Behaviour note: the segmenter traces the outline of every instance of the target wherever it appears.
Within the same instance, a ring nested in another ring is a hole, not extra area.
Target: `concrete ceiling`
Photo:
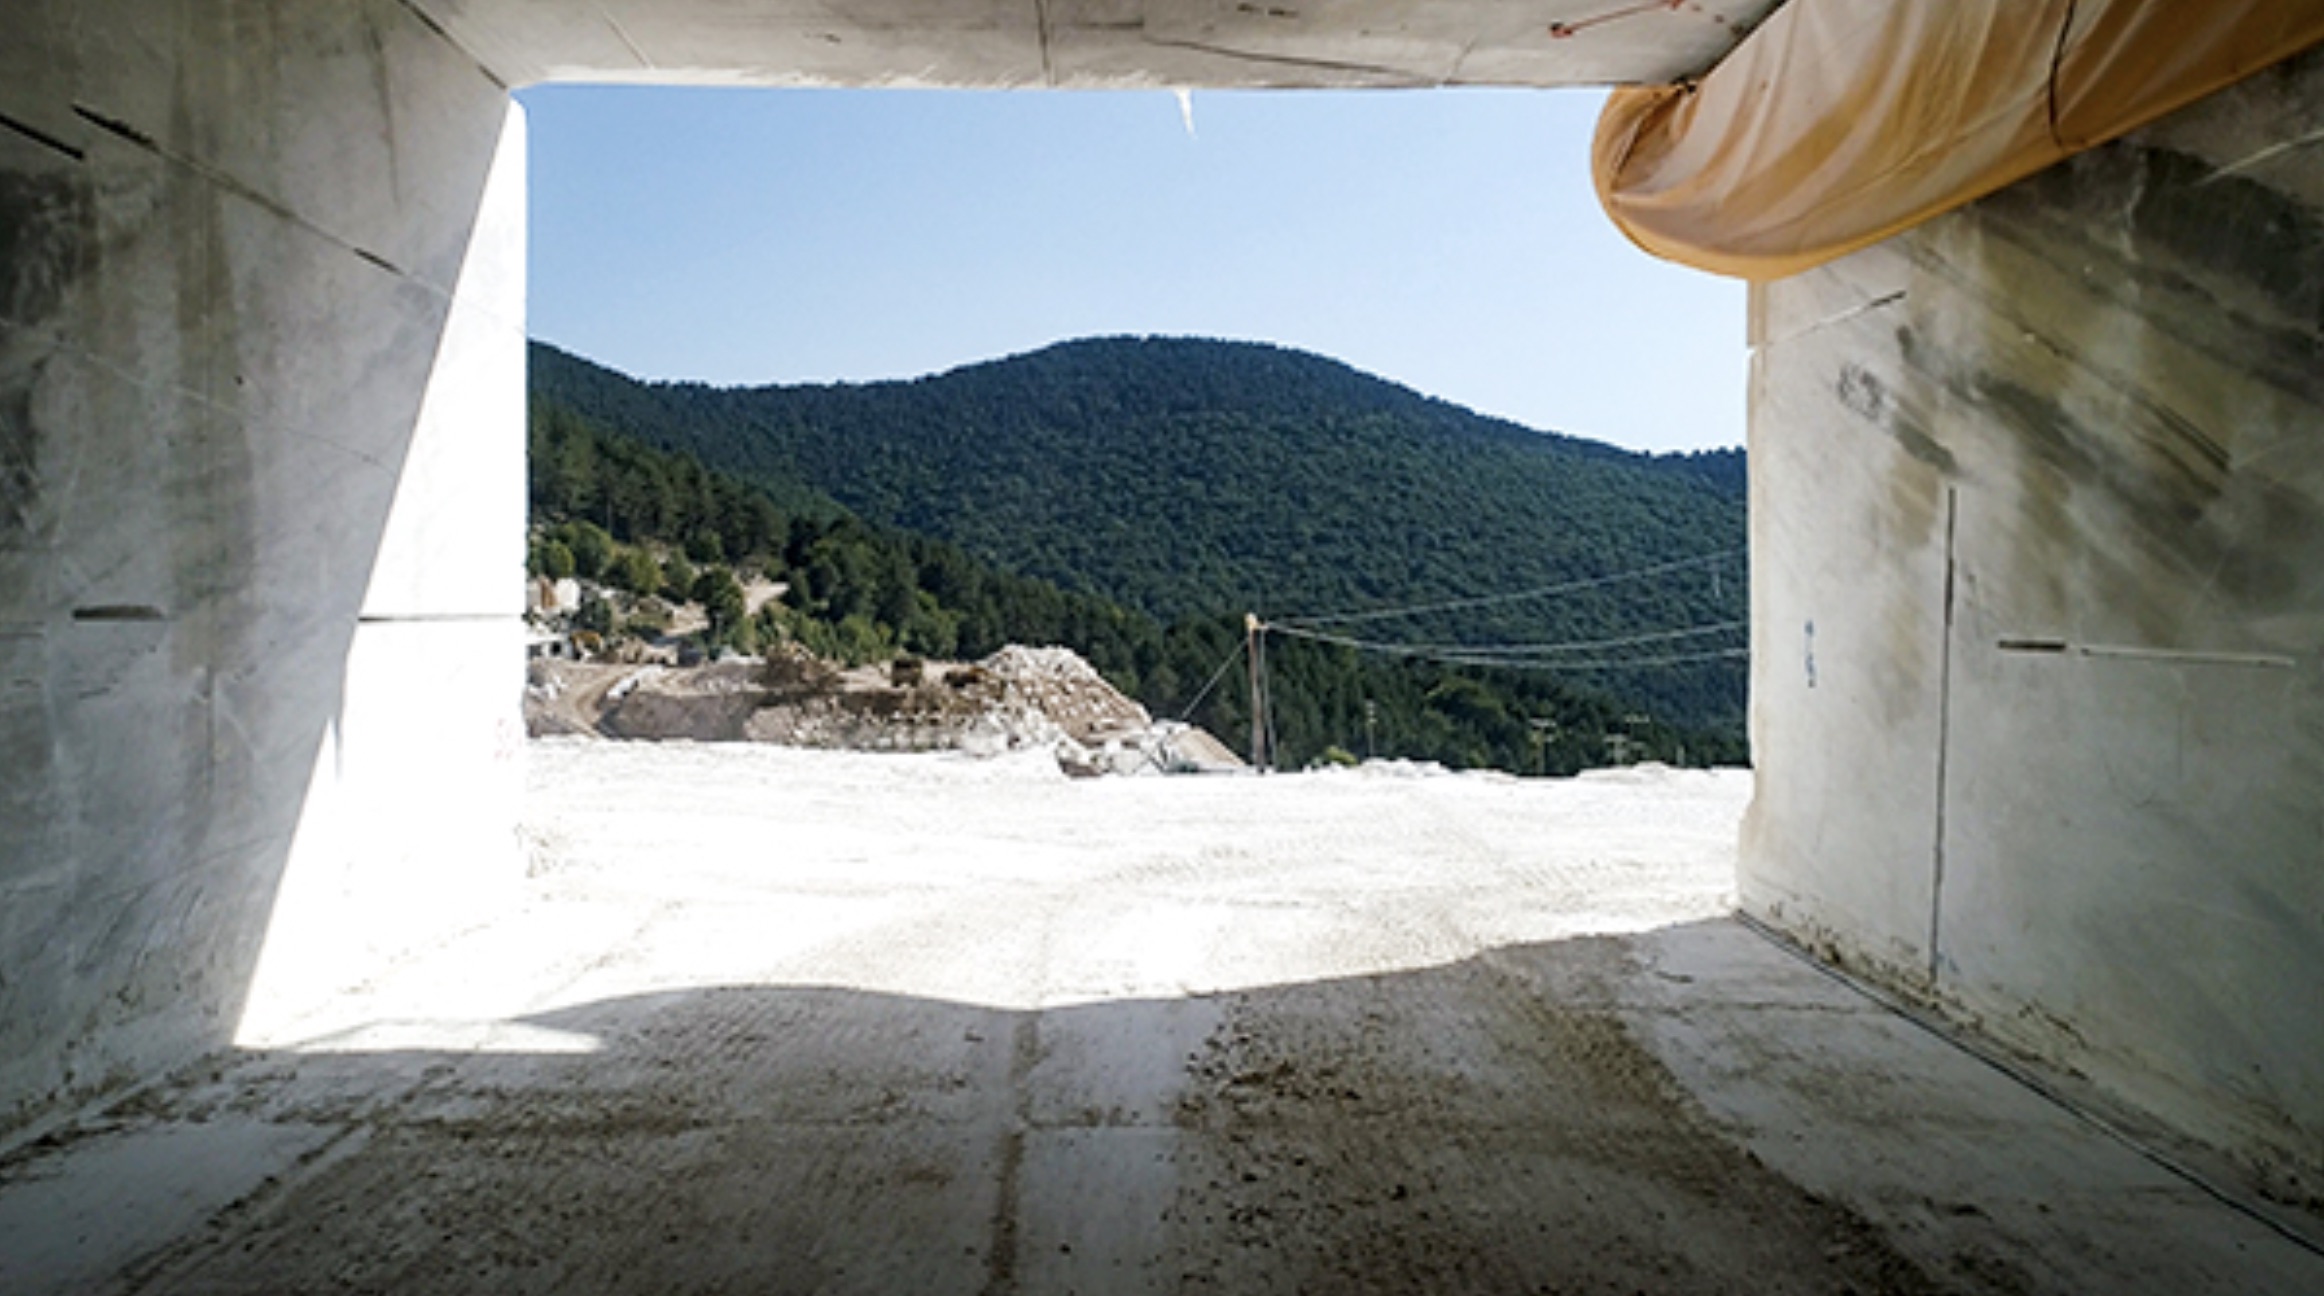
[[[404,0],[433,20],[512,87],[549,80],[708,84],[1118,88],[1176,87],[1546,86],[1670,81],[1704,72],[1780,4],[1778,0],[1035,0]]]

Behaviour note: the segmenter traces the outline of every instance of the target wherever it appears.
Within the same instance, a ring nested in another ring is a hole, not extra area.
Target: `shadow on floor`
[[[1089,1003],[1027,1013],[829,987],[719,987],[596,1002],[530,1017],[515,1037],[578,1051],[247,1054],[153,1092],[0,1163],[0,1290],[167,1292],[1227,1292],[1893,1292],[2075,1290],[2144,1260],[2114,1244],[2139,1218],[2094,1221],[2083,1255],[2046,1256],[2086,1212],[2062,1189],[2039,1227],[1994,1218],[2022,1206],[2013,1150],[2054,1161],[2054,1110],[2018,1092],[1920,1116],[1957,1133],[1932,1143],[1882,1110],[1997,1077],[1910,1051],[1943,1048],[1723,921],[1649,934],[1510,948],[1438,968],[1179,999]],[[2231,1230],[2225,1260],[2154,1237],[2175,1290],[2253,1290],[2324,1273],[2288,1255],[2246,1268]],[[1894,1138],[1859,1150],[1858,1198],[1811,1190],[1767,1159],[1806,1119],[1835,1140]],[[1741,1042],[1798,1018],[1817,1031],[1872,1031],[1869,1055],[1819,1059],[1812,1040]],[[1853,1065],[1853,1099],[1780,1074],[1787,1051],[1803,1066]],[[1984,1200],[1913,1192],[1926,1186],[1995,1184]],[[2093,1161],[2093,1192],[2132,1170]]]

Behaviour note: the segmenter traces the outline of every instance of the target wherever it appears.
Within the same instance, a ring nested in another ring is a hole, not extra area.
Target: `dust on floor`
[[[1650,770],[1550,783],[1392,767],[1297,777],[1067,782],[1044,760],[857,756],[763,748],[541,743],[532,750],[536,867],[524,902],[273,1040],[67,1129],[0,1162],[0,1289],[12,1292],[1911,1292],[2324,1291],[2324,1260],[2230,1210],[2028,1091],[1788,956],[1723,916],[1747,776]]]

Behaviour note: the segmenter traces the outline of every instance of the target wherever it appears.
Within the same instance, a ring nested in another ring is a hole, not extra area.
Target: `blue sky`
[[[532,333],[636,376],[743,384],[911,377],[1088,334],[1176,334],[1262,340],[1322,353],[1446,399],[1529,425],[1654,450],[1741,444],[1746,374],[1742,285],[1655,262],[1621,239],[1596,205],[1586,164],[1597,93],[1493,91],[1194,93],[1191,135],[1171,93],[701,90],[549,86],[523,94],[532,121]]]

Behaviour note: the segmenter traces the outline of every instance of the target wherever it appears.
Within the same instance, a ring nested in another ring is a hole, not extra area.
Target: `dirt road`
[[[1649,772],[1554,783],[1383,770],[1304,777],[1066,782],[1045,757],[987,762],[711,747],[543,743],[533,749],[535,869],[527,901],[276,1040],[0,1160],[0,1291],[505,1293],[2288,1292],[2324,1291],[2324,1261],[1722,917],[1747,775]]]

